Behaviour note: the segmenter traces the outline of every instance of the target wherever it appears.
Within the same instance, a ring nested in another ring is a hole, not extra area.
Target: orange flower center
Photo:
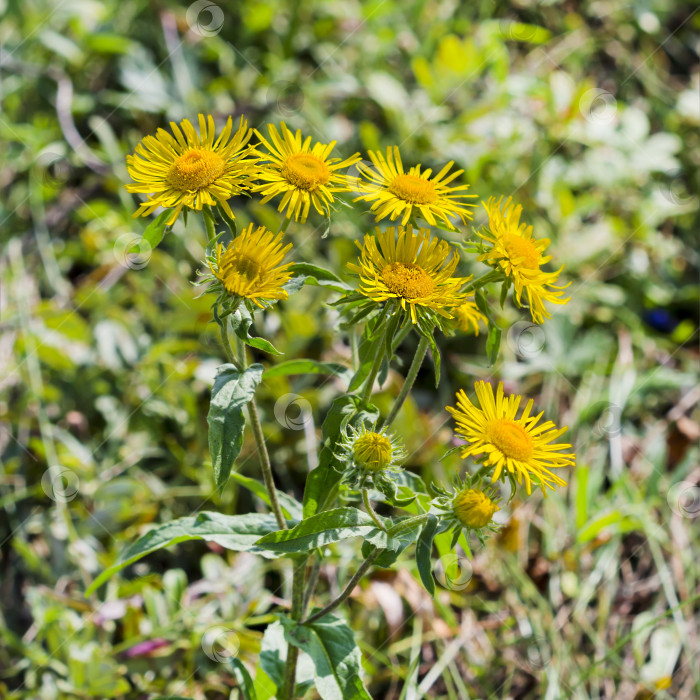
[[[405,299],[415,299],[429,296],[435,290],[435,282],[418,264],[395,262],[385,266],[381,273],[382,281],[391,292]]]
[[[534,446],[531,438],[522,426],[510,420],[504,419],[497,419],[492,421],[487,425],[486,432],[487,440],[501,451],[505,456],[519,461],[526,462],[531,456],[534,450]]]
[[[330,179],[331,173],[325,162],[312,154],[295,154],[286,158],[281,168],[281,174],[283,178],[296,187],[300,189],[310,191],[316,189],[318,186],[326,184]]]
[[[493,515],[499,508],[484,492],[474,489],[466,489],[457,494],[453,502],[453,510],[457,518],[465,527],[474,528],[478,528],[485,527],[492,519]]]
[[[225,169],[224,159],[217,153],[203,149],[192,149],[177,158],[170,168],[166,176],[166,183],[174,189],[182,192],[202,189],[217,180],[223,173]]]
[[[503,244],[511,260],[520,259],[519,266],[529,269],[539,269],[539,254],[534,244],[531,239],[527,239],[515,234],[507,234],[503,236]]]
[[[429,180],[411,175],[402,174],[393,179],[388,187],[389,191],[397,197],[412,204],[424,205],[434,203],[437,199],[434,184]]]

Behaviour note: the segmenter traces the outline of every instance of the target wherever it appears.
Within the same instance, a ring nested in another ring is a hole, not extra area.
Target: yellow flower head
[[[201,212],[204,205],[221,206],[232,219],[233,214],[227,202],[230,197],[247,189],[255,172],[256,158],[250,156],[250,149],[245,148],[253,133],[242,117],[238,129],[232,138],[232,120],[230,116],[221,135],[215,141],[215,127],[213,117],[199,114],[199,136],[189,120],[184,119],[179,126],[173,122],[169,123],[174,136],[159,128],[155,136],[147,135],[135,149],[135,155],[127,156],[127,169],[135,184],[125,185],[128,192],[148,194],[147,200],[141,204],[134,216],[147,216],[160,207],[174,210],[167,224],[172,226],[184,206]]]
[[[544,252],[550,243],[549,239],[534,239],[532,235],[533,227],[519,222],[523,206],[514,204],[510,197],[503,204],[503,197],[497,200],[492,196],[484,205],[489,217],[489,232],[478,236],[492,245],[490,249],[478,258],[492,267],[500,270],[513,282],[517,304],[522,307],[522,296],[526,295],[533,321],[539,323],[552,316],[544,306],[544,301],[562,305],[568,302],[570,298],[562,298],[562,292],[568,285],[559,286],[555,284],[563,266],[555,272],[544,272],[539,268],[551,260],[551,256],[545,256]]]
[[[463,223],[473,217],[470,207],[476,206],[462,200],[477,196],[465,194],[469,185],[449,186],[456,178],[463,174],[464,170],[457,170],[447,175],[454,163],[450,161],[437,175],[431,178],[432,170],[428,168],[422,172],[420,165],[412,167],[405,173],[398,147],[388,148],[386,158],[379,152],[368,151],[368,154],[376,169],[366,166],[360,168],[360,173],[368,182],[361,182],[358,186],[361,193],[355,200],[373,202],[371,210],[375,215],[377,223],[388,215],[391,221],[401,218],[401,224],[405,226],[414,212],[431,225],[436,225],[439,218],[447,228],[455,230],[450,217],[458,217]]]
[[[474,297],[474,291],[466,294],[466,298],[464,302],[454,309],[453,313],[456,327],[463,332],[467,333],[471,332],[478,336],[479,332],[479,323],[487,324],[487,318],[480,312],[476,303],[468,297]]]
[[[392,226],[383,232],[377,227],[375,235],[366,234],[363,246],[356,242],[361,251],[361,257],[356,265],[351,263],[347,266],[360,276],[359,292],[376,303],[397,299],[404,310],[408,309],[413,323],[418,323],[418,314],[432,311],[447,319],[453,318],[452,311],[464,300],[465,295],[458,293],[466,279],[452,276],[459,261],[459,254],[447,243],[431,236],[429,229],[421,229],[415,234],[411,226],[399,226],[397,232]]]
[[[355,462],[370,471],[377,471],[387,468],[392,462],[392,444],[390,439],[385,434],[373,432],[366,432],[358,437],[355,441],[352,448],[352,452]]]
[[[290,269],[292,263],[282,264],[284,256],[291,249],[292,244],[282,247],[282,234],[276,235],[263,226],[253,229],[253,223],[236,236],[226,249],[220,243],[216,250],[216,264],[210,263],[212,272],[229,294],[236,297],[248,299],[261,308],[265,308],[266,301],[284,299],[288,299],[288,292],[282,287],[292,276]]]
[[[456,433],[469,443],[461,451],[462,458],[485,456],[485,465],[494,467],[492,478],[493,482],[506,475],[517,478],[518,484],[525,480],[526,490],[530,495],[533,481],[546,493],[546,487],[564,486],[566,482],[550,470],[574,465],[575,454],[558,454],[562,450],[571,449],[570,444],[551,444],[568,429],[559,429],[550,421],[537,425],[542,415],[530,416],[533,405],[532,399],[528,402],[520,418],[515,419],[522,396],[504,396],[502,383],[499,384],[496,397],[490,384],[480,381],[474,384],[479,405],[473,404],[462,389],[457,394],[457,407],[446,408],[456,421]]]
[[[344,160],[329,157],[337,141],[328,144],[316,143],[312,148],[310,135],[303,142],[300,129],[294,135],[282,121],[280,134],[272,123],[268,125],[270,142],[256,130],[256,134],[268,153],[256,149],[255,153],[267,162],[262,164],[258,179],[263,181],[253,189],[263,195],[262,204],[279,195],[283,195],[278,208],[280,212],[286,211],[286,218],[291,219],[293,215],[296,221],[306,222],[311,203],[319,214],[327,215],[334,200],[333,193],[348,191],[345,176],[337,171],[361,160],[359,152]]]
[[[494,514],[499,508],[493,500],[484,492],[478,489],[466,488],[456,494],[453,503],[453,511],[455,516],[464,527],[476,529],[484,527],[490,523]]]

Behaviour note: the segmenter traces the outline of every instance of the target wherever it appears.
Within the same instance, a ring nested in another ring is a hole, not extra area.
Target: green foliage
[[[260,364],[252,365],[241,372],[233,365],[223,364],[217,370],[208,416],[209,432],[209,445],[217,489],[221,492],[226,484],[235,461],[241,450],[245,420],[243,409],[251,400],[262,377],[263,368]]]
[[[516,499],[499,513],[506,527],[472,563],[464,536],[453,550],[451,531],[419,540],[425,520],[382,541],[379,567],[344,605],[343,645],[372,697],[647,697],[696,697],[700,692],[692,631],[698,624],[696,529],[697,464],[698,198],[697,16],[693,3],[622,3],[524,4],[395,2],[246,2],[216,6],[193,19],[191,3],[150,6],[141,0],[20,3],[10,0],[1,12],[2,60],[0,295],[2,301],[0,433],[3,586],[0,592],[0,698],[274,697],[282,680],[285,628],[273,620],[292,595],[284,583],[290,561],[253,543],[279,529],[274,518],[250,512],[269,505],[251,432],[227,415],[222,407],[218,473],[212,476],[206,422],[217,366],[226,361],[207,297],[195,289],[208,245],[200,218],[192,212],[166,232],[166,214],[133,220],[137,198],[125,192],[124,157],[140,139],[173,121],[211,110],[219,128],[229,114],[245,113],[256,128],[281,120],[318,138],[337,139],[339,155],[400,144],[407,161],[438,169],[452,158],[480,198],[514,192],[538,238],[552,239],[550,270],[562,265],[572,301],[541,328],[512,303],[512,287],[491,282],[475,300],[489,319],[488,333],[430,337],[434,371],[425,364],[393,427],[407,441],[409,480],[398,495],[423,492],[418,481],[448,480],[461,466],[441,409],[476,378],[497,377],[533,398],[547,419],[563,421],[579,458],[568,487],[541,502]],[[333,450],[342,429],[386,416],[416,345],[416,333],[386,332],[372,405],[337,396],[359,369],[367,376],[374,356],[359,334],[373,312],[356,298],[341,319],[332,300],[357,288],[343,270],[358,255],[353,243],[375,225],[350,192],[329,219],[311,214],[308,224],[291,223],[286,236],[294,245],[290,298],[254,320],[246,308],[226,321],[262,371],[254,390],[285,517],[317,516],[342,478]],[[325,605],[360,562],[360,539],[351,535],[325,545],[314,604]],[[316,633],[308,639],[325,669],[301,653],[298,692],[314,699],[314,673],[337,695],[339,664]],[[238,197],[233,220],[216,220],[217,230],[241,228],[251,220],[279,228],[275,205]],[[205,630],[222,625],[238,638],[238,656],[220,664],[201,648]],[[286,393],[308,403],[302,431],[277,419],[276,398]],[[458,274],[478,278],[486,271],[462,233],[435,232],[464,250]],[[134,569],[94,591],[103,571],[149,537]],[[233,518],[265,518],[265,529],[221,532],[202,508]],[[431,575],[436,553],[454,563],[463,585]],[[436,589],[431,604],[409,574],[420,549],[420,578]],[[378,502],[383,523],[405,521],[386,499]],[[347,631],[354,629],[364,652],[362,675]],[[422,515],[428,498],[420,495],[403,511]],[[319,423],[323,445],[318,456],[307,448]],[[277,632],[276,652],[264,648],[270,629]],[[483,224],[483,211],[475,210],[474,230]]]
[[[99,575],[85,592],[88,596],[98,588],[114,574],[145,556],[165,547],[189,540],[202,540],[215,543],[222,547],[235,551],[255,552],[269,557],[273,549],[257,547],[257,542],[261,536],[272,532],[276,524],[273,516],[260,514],[250,514],[229,516],[214,512],[202,512],[197,515],[172,521],[152,529],[122,552],[116,562]]]
[[[331,510],[305,517],[300,523],[291,529],[278,531],[265,535],[256,542],[256,546],[274,552],[292,554],[303,554],[323,546],[349,538],[361,537],[367,542],[383,548],[392,545],[385,532],[379,530],[369,515],[355,508],[346,507]]]
[[[356,643],[352,629],[341,619],[333,615],[328,615],[322,619],[310,624],[300,625],[286,616],[280,616],[287,642],[305,651],[313,661],[315,671],[314,680],[316,689],[323,700],[367,700],[371,698],[363,684],[360,675],[360,651]]]
[[[343,395],[334,400],[322,425],[322,441],[319,453],[319,464],[308,476],[304,490],[304,518],[314,515],[330,495],[342,478],[342,469],[335,454],[335,447],[341,434],[348,425],[359,425],[363,423],[373,423],[379,417],[376,407],[364,407],[356,395]]]
[[[432,573],[432,564],[431,557],[433,541],[438,529],[439,521],[437,517],[431,513],[428,516],[421,530],[416,547],[416,563],[422,583],[432,597],[435,593],[435,585]]]

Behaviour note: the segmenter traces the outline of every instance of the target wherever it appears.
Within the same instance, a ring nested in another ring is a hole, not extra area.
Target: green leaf
[[[242,475],[235,471],[231,471],[230,478],[242,486],[243,486],[255,494],[269,506],[271,506],[269,494],[264,484],[258,480]],[[301,520],[303,516],[303,511],[302,504],[298,502],[295,498],[278,489],[277,495],[285,517],[296,520]]]
[[[229,550],[254,552],[267,557],[272,557],[268,550],[262,550],[254,544],[260,537],[273,531],[278,527],[273,515],[252,513],[243,515],[225,515],[214,512],[201,512],[197,515],[183,518],[155,527],[121,552],[115,563],[99,575],[86,591],[87,597],[114,574],[154,551],[182,542],[192,540],[202,540],[215,543]]]
[[[483,290],[479,289],[475,291],[475,301],[479,310],[488,318],[486,319],[491,319],[491,310],[486,297]]]
[[[322,362],[309,359],[295,359],[282,362],[264,371],[264,378],[268,378],[300,374],[316,374],[333,375],[349,381],[351,374],[351,370],[344,365],[338,363],[328,362]]]
[[[489,320],[488,335],[486,346],[487,354],[490,365],[495,364],[499,354],[502,333],[501,329],[490,321]]]
[[[241,303],[234,313],[229,316],[231,327],[235,334],[245,343],[250,346],[273,355],[283,355],[270,342],[263,338],[251,336],[250,331],[253,321],[251,314],[245,305]]]
[[[353,291],[353,287],[346,283],[334,273],[319,266],[304,262],[293,263],[291,270],[302,279],[304,284],[328,288],[341,293]]]
[[[283,681],[285,664],[287,649],[287,643],[285,639],[283,627],[279,621],[276,621],[266,627],[263,638],[259,658],[259,664],[262,669],[277,687],[281,688]]]
[[[243,409],[251,400],[262,377],[263,367],[259,364],[250,365],[244,372],[240,373],[233,364],[223,364],[218,369],[214,384],[208,417],[209,431],[209,446],[217,490],[221,493],[229,477],[233,465],[241,450],[245,420]]]
[[[353,376],[348,388],[350,392],[354,391],[360,387],[370,374],[377,352],[379,352],[382,344],[382,336],[377,336],[373,337],[368,331],[366,327],[358,349],[358,358],[360,366]]]
[[[229,230],[232,239],[236,237],[237,233],[237,225],[234,219],[230,217],[223,207],[217,206],[215,210],[218,214]]]
[[[360,677],[361,653],[356,643],[352,629],[340,618],[330,614],[309,625],[300,625],[286,616],[280,616],[287,641],[308,654],[312,659],[315,670],[315,686],[322,700],[372,700],[364,686]]]
[[[432,571],[432,564],[431,557],[433,540],[437,531],[438,523],[438,518],[430,512],[418,540],[416,548],[416,562],[421,580],[424,586],[431,596],[434,596],[435,590],[435,586]]]
[[[248,670],[242,662],[237,658],[233,658],[228,662],[231,664],[233,673],[238,682],[239,688],[243,696],[243,700],[258,700],[255,684]]]
[[[274,683],[275,689],[271,695],[267,695],[267,688],[265,693],[259,692],[259,696],[269,698],[276,697],[276,690],[283,685],[284,670],[288,647],[285,631],[280,621],[276,620],[266,628],[263,638],[259,659],[259,666],[256,678],[259,690],[261,685],[260,670],[265,675],[261,676],[269,683]],[[314,675],[313,665],[309,657],[303,655],[298,659],[296,681],[296,696],[301,698],[313,683]]]
[[[500,295],[500,303],[501,309],[503,309],[506,301],[510,285],[510,278],[506,277],[502,285]]]
[[[172,210],[165,210],[152,221],[151,221],[142,234],[142,239],[150,245],[151,249],[155,249],[160,243],[164,236],[166,226],[166,222],[172,213]]]
[[[417,523],[415,527],[408,528],[391,537],[388,547],[379,554],[373,562],[374,565],[384,568],[388,568],[392,566],[407,547],[411,545],[416,539],[420,530],[420,523]],[[361,550],[363,558],[367,558],[373,549],[373,545],[368,542],[363,542]],[[395,527],[401,523],[399,519],[394,526]],[[409,520],[405,518],[402,520]]]
[[[385,351],[387,359],[390,360],[393,355],[393,343],[403,318],[403,313],[397,309],[389,320],[384,338],[385,338]]]
[[[322,546],[344,539],[355,537],[363,537],[367,541],[383,548],[388,547],[389,539],[385,532],[380,530],[369,515],[355,508],[343,507],[307,517],[292,529],[276,531],[262,537],[255,544],[261,548],[283,553],[305,553]]]

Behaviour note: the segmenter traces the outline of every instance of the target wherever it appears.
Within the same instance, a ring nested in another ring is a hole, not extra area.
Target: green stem
[[[474,280],[469,284],[462,290],[464,292],[478,289],[483,286],[490,282],[502,279],[502,273],[495,270],[491,270],[478,278]]]
[[[392,342],[392,351],[396,351],[406,337],[410,332],[414,324],[407,322],[398,332]]]
[[[388,536],[393,538],[406,530],[422,525],[428,518],[428,512],[420,515],[407,518],[397,523],[387,531]]]
[[[215,227],[215,223],[213,213],[211,209],[208,205],[205,205],[202,210],[206,229],[207,233],[208,239],[210,243],[214,241],[216,237]]]
[[[389,414],[385,420],[379,422],[377,429],[381,429],[382,427],[391,425],[405,401],[414,383],[427,351],[429,345],[429,341],[425,336],[421,336],[420,340],[407,375],[399,394],[397,397]]]
[[[351,594],[357,584],[363,577],[372,564],[376,557],[379,555],[380,551],[377,547],[373,547],[370,553],[350,580],[341,594],[334,600],[322,609],[307,618],[302,624],[309,624],[323,617],[334,610],[346,600]]]
[[[302,614],[305,614],[307,608],[316,586],[318,580],[323,559],[320,550],[317,550],[314,557],[314,562],[307,578],[306,589],[303,602]]]
[[[219,321],[220,331],[223,346],[224,346],[225,353],[230,362],[235,365],[238,370],[242,372],[244,368],[234,353],[230,343],[228,332],[228,316]]]
[[[271,464],[264,437],[255,399],[252,399],[248,405],[249,414],[255,438],[261,458],[261,468],[266,488],[270,499],[270,503],[276,519],[278,526],[281,530],[287,529],[287,524],[280,505],[274,481]]]
[[[291,217],[289,217],[289,218],[285,215],[278,231],[278,235],[280,233],[285,233],[287,229],[291,222]]]
[[[365,508],[372,519],[380,530],[386,532],[386,528],[377,515],[373,508],[369,497],[369,493],[368,489],[364,488],[362,490],[362,497]]]
[[[381,351],[383,347],[383,343],[380,343],[377,349],[373,364],[362,391],[360,395],[360,399],[364,404],[368,404],[371,396],[373,387],[383,359],[383,356]]]
[[[291,616],[293,620],[299,621],[303,618],[305,573],[307,558],[294,563],[293,575]],[[299,648],[289,643],[287,650],[287,657],[285,665],[283,682],[279,697],[282,700],[296,700],[295,690],[296,672],[297,663],[299,652]]]

